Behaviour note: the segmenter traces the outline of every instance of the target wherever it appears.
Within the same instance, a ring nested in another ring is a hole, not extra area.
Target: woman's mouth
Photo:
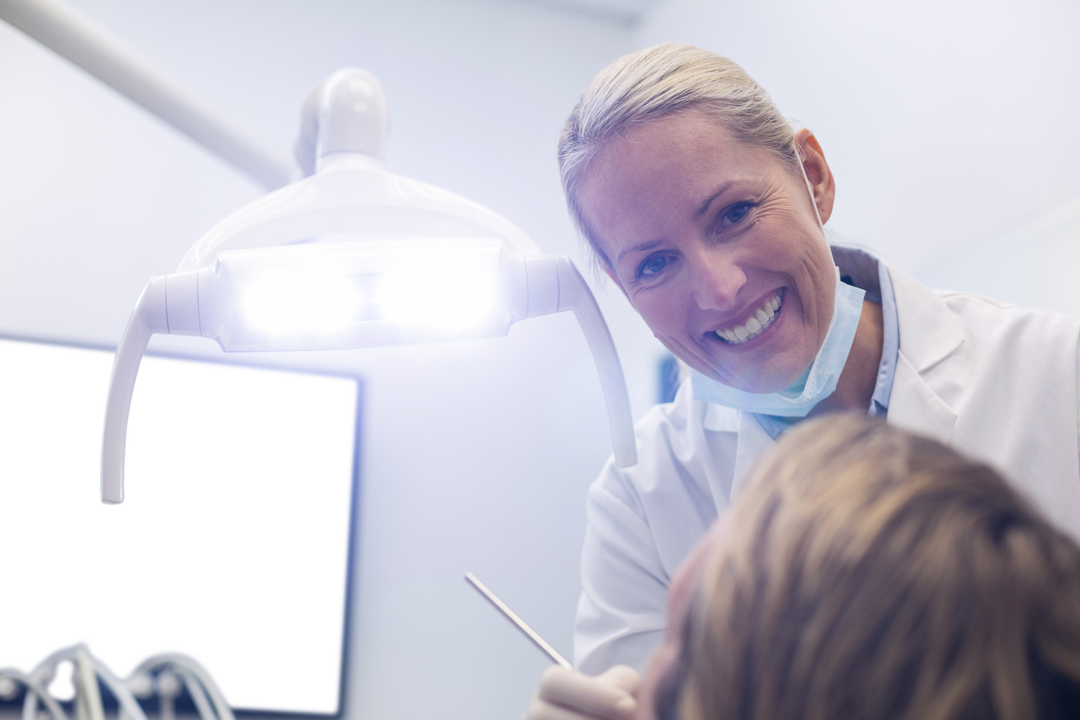
[[[765,302],[763,306],[754,311],[743,324],[715,331],[716,335],[727,344],[736,345],[744,343],[755,338],[772,324],[782,304],[781,292],[777,292],[774,296]]]

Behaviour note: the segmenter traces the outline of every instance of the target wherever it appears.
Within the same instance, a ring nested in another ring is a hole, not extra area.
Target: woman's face
[[[772,152],[736,141],[717,121],[697,111],[684,111],[635,128],[602,148],[584,175],[578,200],[587,225],[610,264],[608,271],[658,338],[675,355],[706,376],[743,390],[760,393],[775,392],[788,386],[810,365],[822,344],[832,318],[835,283],[833,263],[804,178],[791,172]],[[795,139],[811,156],[806,165],[823,221],[828,219],[833,197],[833,180],[815,139],[804,129]]]

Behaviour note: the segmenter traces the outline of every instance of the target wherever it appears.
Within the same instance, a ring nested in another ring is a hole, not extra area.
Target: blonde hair
[[[1080,548],[1054,529],[991,469],[968,460],[940,444],[861,417],[843,416],[808,422],[790,432],[756,470],[746,492],[733,509],[728,535],[710,560],[685,629],[677,702],[682,720],[756,719],[769,720],[998,718],[1004,720],[1057,717],[1080,702]]]
[[[794,132],[767,94],[738,64],[718,54],[687,45],[665,44],[645,49],[620,58],[600,73],[591,83],[565,123],[558,142],[558,158],[564,191],[572,218],[596,256],[610,268],[610,262],[598,245],[584,217],[578,199],[579,186],[592,160],[605,144],[639,125],[691,108],[697,109],[714,118],[738,140],[773,151],[792,172],[798,172],[798,154],[794,144]]]

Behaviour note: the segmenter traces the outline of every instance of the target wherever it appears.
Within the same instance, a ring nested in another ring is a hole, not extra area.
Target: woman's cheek
[[[633,304],[635,308],[652,330],[658,334],[668,334],[677,313],[677,304],[665,293],[656,288],[646,288],[635,294]]]

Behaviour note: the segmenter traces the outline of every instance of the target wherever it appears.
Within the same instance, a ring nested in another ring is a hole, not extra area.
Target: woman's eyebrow
[[[656,247],[661,244],[662,240],[658,239],[654,239],[630,248],[625,249],[616,256],[616,264],[620,263],[625,256],[630,253],[647,251]]]
[[[694,216],[695,218],[699,218],[707,212],[711,204],[718,198],[728,191],[737,182],[733,181],[730,181],[723,184],[700,205]]]

